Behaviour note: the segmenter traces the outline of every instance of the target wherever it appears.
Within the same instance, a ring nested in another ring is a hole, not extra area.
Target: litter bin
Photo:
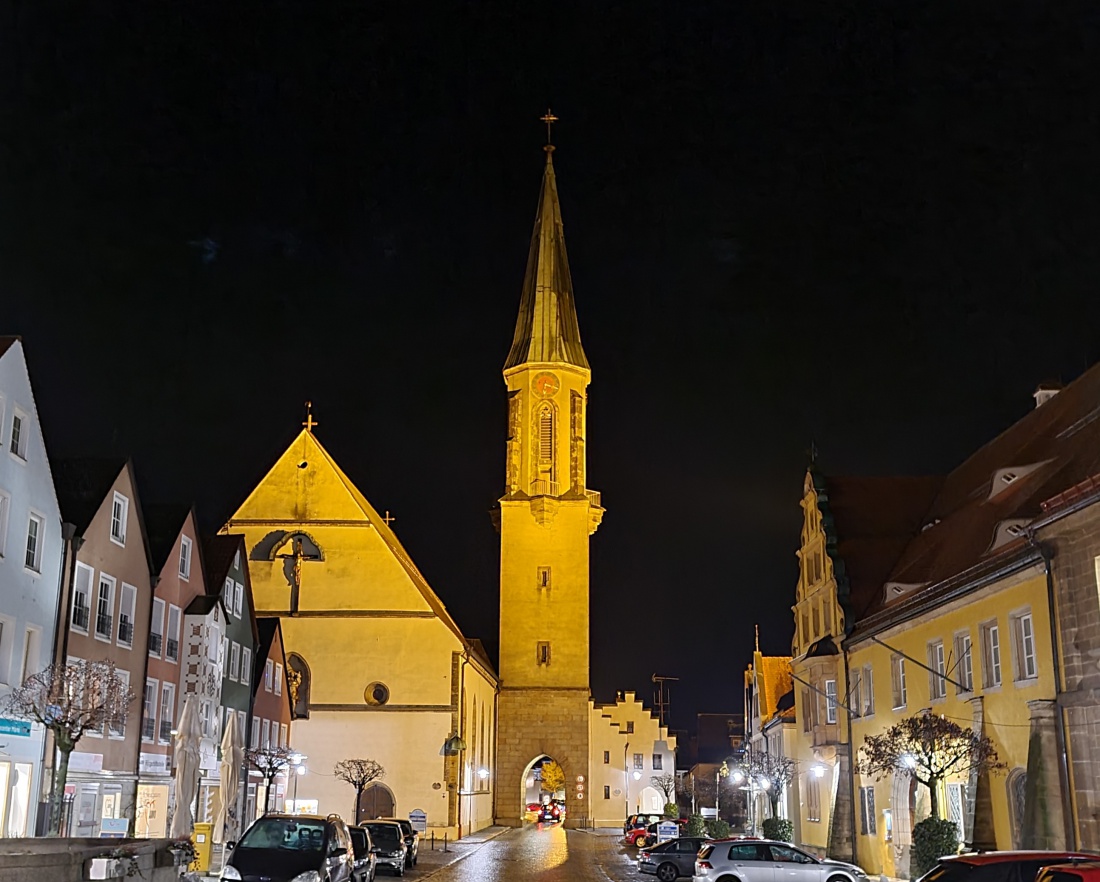
[[[194,862],[190,866],[190,871],[206,874],[209,870],[211,865],[212,847],[212,836],[213,824],[207,823],[196,823],[194,826],[193,839],[196,855]]]

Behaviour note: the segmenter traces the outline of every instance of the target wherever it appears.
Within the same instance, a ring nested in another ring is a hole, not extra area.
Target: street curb
[[[472,839],[469,837],[461,840],[457,840],[454,844],[465,842],[468,845],[481,847],[482,846],[515,828],[505,827],[494,831],[483,838]],[[419,877],[421,879],[428,879],[442,871],[455,866],[478,850],[478,848],[470,848],[470,849],[452,861],[436,868],[424,875]]]

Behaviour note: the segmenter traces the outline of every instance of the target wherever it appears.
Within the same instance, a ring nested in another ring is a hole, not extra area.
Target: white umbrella
[[[191,805],[196,795],[200,757],[201,726],[196,706],[196,695],[187,694],[177,727],[174,745],[176,768],[175,779],[176,801],[170,833],[171,839],[187,836],[192,833],[193,819],[191,813]]]
[[[237,713],[227,713],[225,729],[221,743],[222,757],[220,771],[220,806],[213,833],[213,841],[218,844],[239,839],[240,820],[237,816],[238,804],[238,792],[240,784],[240,771],[244,755],[243,743],[238,725]]]

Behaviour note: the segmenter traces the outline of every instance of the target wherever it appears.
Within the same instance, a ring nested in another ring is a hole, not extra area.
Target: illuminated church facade
[[[297,715],[292,743],[309,759],[298,786],[301,808],[359,818],[424,813],[428,827],[460,836],[493,824],[520,826],[543,760],[554,759],[565,771],[566,824],[619,825],[627,812],[659,810],[664,801],[649,779],[675,770],[675,740],[631,692],[610,705],[594,704],[590,691],[589,542],[604,514],[600,494],[588,488],[585,450],[589,365],[581,344],[551,152],[549,145],[514,337],[503,369],[508,405],[504,490],[492,518],[501,538],[499,674],[478,641],[465,637],[391,528],[319,442],[312,418],[222,529],[245,535],[257,614],[280,617]],[[354,790],[331,774],[336,761],[360,757],[378,760],[387,772],[355,805]]]

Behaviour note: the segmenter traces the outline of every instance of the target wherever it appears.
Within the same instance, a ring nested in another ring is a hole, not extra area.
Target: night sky
[[[211,529],[228,516],[299,430],[306,398],[314,400],[318,437],[377,508],[394,512],[397,534],[467,635],[495,643],[499,544],[486,513],[503,490],[505,399],[501,370],[511,340],[544,159],[541,114],[554,107],[557,172],[582,336],[593,371],[588,432],[589,481],[609,510],[592,543],[593,692],[599,701],[631,687],[649,700],[651,673],[674,676],[673,723],[689,727],[693,712],[738,710],[756,621],[766,653],[789,653],[801,482],[813,442],[828,473],[943,472],[1029,409],[1038,381],[1073,378],[1100,356],[1100,157],[1097,12],[1061,3],[852,4],[591,2],[583,3],[135,3],[46,11],[47,4],[8,4],[0,18],[0,333],[22,333],[51,453],[133,453],[145,500],[194,500]]]

